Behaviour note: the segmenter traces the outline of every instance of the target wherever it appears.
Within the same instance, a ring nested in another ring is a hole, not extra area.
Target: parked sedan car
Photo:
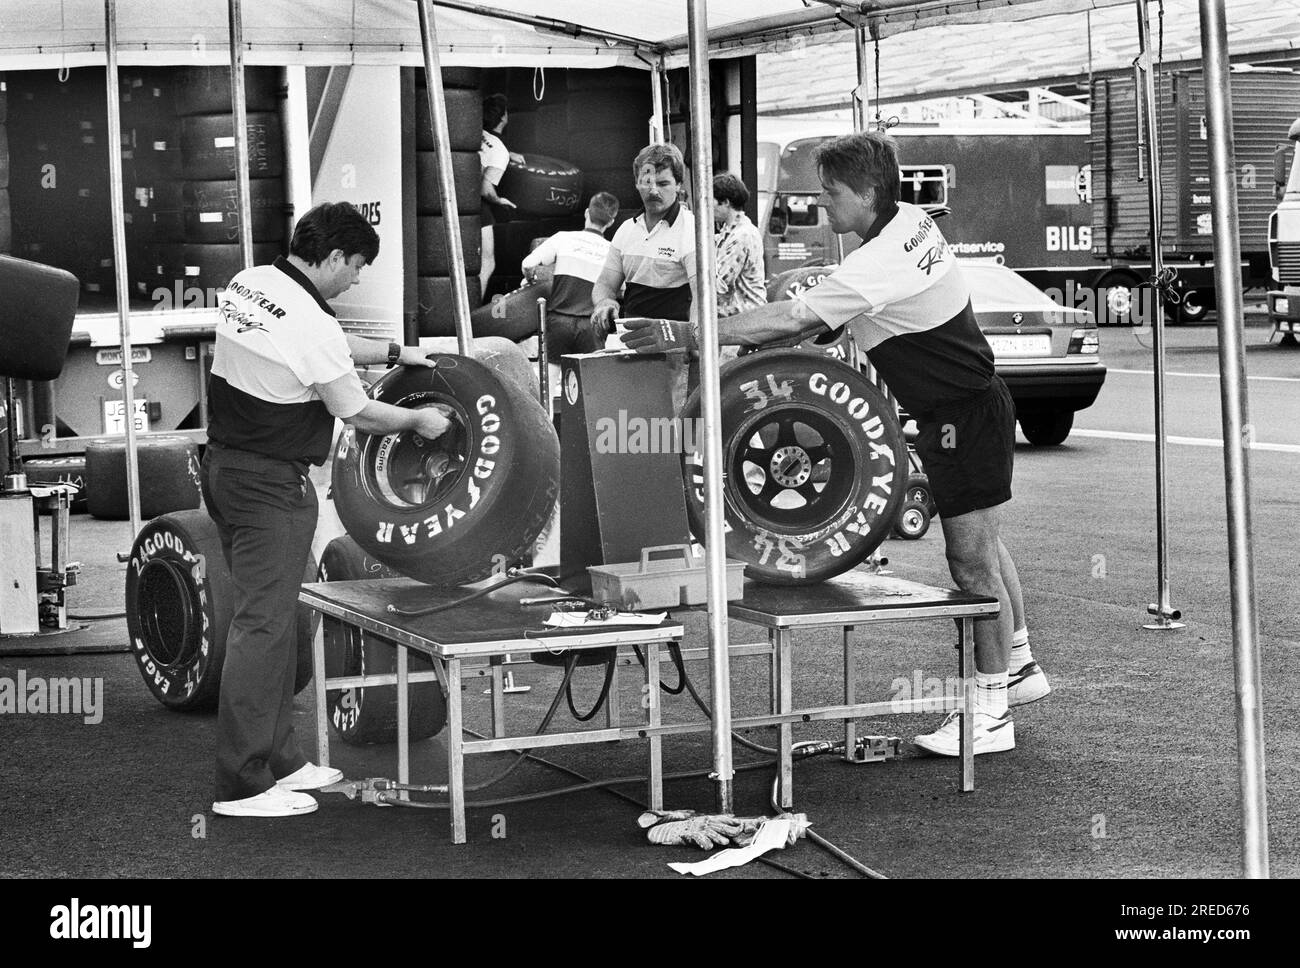
[[[1014,401],[1021,430],[1031,444],[1049,446],[1062,444],[1072,428],[1075,413],[1093,405],[1105,380],[1106,370],[1098,355],[1099,343],[1095,319],[1088,310],[1062,307],[1015,272],[993,261],[958,260],[972,293],[972,304],[981,328],[994,351],[997,371],[1009,388]]]
[[[981,328],[994,351],[997,372],[1008,385],[1017,409],[1017,417],[1023,434],[1032,445],[1057,446],[1069,436],[1075,413],[1090,406],[1097,397],[1107,372],[1098,355],[1099,344],[1095,319],[1091,311],[1062,307],[1025,279],[993,260],[959,259],[961,270],[971,289],[973,307]],[[836,266],[805,266],[780,273],[768,282],[768,301],[787,299],[821,282]],[[843,359],[857,358],[849,333],[841,332],[804,344]]]

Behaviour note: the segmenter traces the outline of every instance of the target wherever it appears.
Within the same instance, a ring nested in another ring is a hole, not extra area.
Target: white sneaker
[[[1025,705],[1047,696],[1052,691],[1043,671],[1035,660],[1023,665],[1018,671],[1009,673],[1008,680],[1008,706]]]
[[[974,716],[974,754],[1012,750],[1015,746],[1014,725],[1009,711],[1000,717],[977,711]],[[960,756],[960,713],[955,711],[950,713],[941,726],[933,733],[917,736],[913,741],[916,746],[933,754],[944,756]]]
[[[290,775],[277,780],[277,786],[281,789],[287,791],[296,791],[317,790],[342,781],[344,776],[340,770],[323,766],[316,765],[309,762]]]
[[[237,817],[284,817],[310,813],[319,809],[315,799],[306,794],[291,791],[275,786],[259,794],[238,800],[213,802],[212,807],[214,814]]]

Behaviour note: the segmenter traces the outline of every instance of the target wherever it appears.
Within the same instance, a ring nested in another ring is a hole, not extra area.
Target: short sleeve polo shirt
[[[612,241],[606,266],[621,272],[624,280],[623,312],[628,315],[689,321],[692,299],[690,285],[695,276],[695,217],[678,203],[674,204],[652,228],[647,230],[644,212],[621,224]]]
[[[987,388],[995,372],[993,353],[978,325],[970,303],[970,294],[955,258],[933,219],[918,206],[900,202],[895,210],[882,213],[860,247],[845,257],[843,264],[819,284],[794,298],[834,330],[849,324],[859,344],[904,408],[917,415],[975,395]]]
[[[345,336],[335,316],[307,277],[282,258],[273,265],[252,267],[237,274],[221,294],[210,385],[209,438],[221,444],[287,460],[319,464],[327,458],[335,421],[312,386],[356,374]],[[352,417],[367,401],[358,381],[355,411],[337,416]]]

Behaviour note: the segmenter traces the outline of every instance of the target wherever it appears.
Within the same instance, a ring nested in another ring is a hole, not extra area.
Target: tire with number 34
[[[889,534],[904,494],[908,463],[905,441],[896,411],[864,374],[823,354],[796,349],[754,353],[724,365],[720,372],[723,483],[727,556],[745,562],[747,578],[775,584],[811,584],[833,577],[861,563]],[[696,538],[704,539],[703,436],[696,434],[697,446],[683,456],[688,516]],[[682,416],[687,420],[700,417],[699,391],[687,400]]]

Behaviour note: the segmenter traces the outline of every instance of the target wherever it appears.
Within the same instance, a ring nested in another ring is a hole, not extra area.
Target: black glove
[[[620,337],[624,345],[641,353],[660,353],[675,350],[698,351],[698,344],[692,324],[688,322],[648,318],[630,318],[619,321],[627,331]]]

